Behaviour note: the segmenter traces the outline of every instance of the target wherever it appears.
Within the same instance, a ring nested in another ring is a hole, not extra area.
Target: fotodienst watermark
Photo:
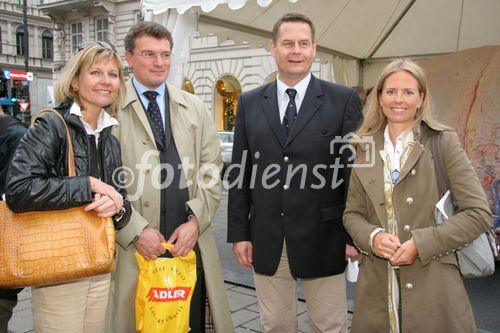
[[[134,201],[139,199],[147,186],[159,191],[173,185],[181,190],[196,187],[207,190],[214,189],[221,186],[221,179],[225,180],[225,187],[251,190],[257,187],[268,190],[281,186],[293,184],[294,188],[303,189],[308,188],[320,190],[327,186],[335,189],[344,182],[342,169],[351,168],[362,168],[373,167],[375,160],[375,144],[372,137],[360,137],[352,133],[345,136],[337,136],[330,141],[329,151],[325,153],[330,155],[328,164],[314,163],[261,163],[262,152],[258,151],[243,150],[238,161],[233,161],[222,176],[221,167],[218,163],[208,162],[196,164],[188,157],[184,157],[178,165],[166,163],[159,163],[159,156],[157,151],[151,150],[144,152],[140,161],[133,166],[124,166],[114,171],[113,180],[128,190],[128,200]],[[293,162],[293,152],[289,159]],[[357,157],[360,152],[364,155]]]

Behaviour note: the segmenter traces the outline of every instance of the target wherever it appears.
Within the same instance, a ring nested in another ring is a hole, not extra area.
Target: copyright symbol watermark
[[[118,184],[123,187],[127,188],[133,184],[135,179],[134,173],[132,169],[126,166],[121,166],[113,171],[112,178],[114,184]]]

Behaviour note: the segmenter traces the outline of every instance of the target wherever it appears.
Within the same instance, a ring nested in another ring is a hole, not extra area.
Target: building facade
[[[115,45],[120,55],[124,54],[124,38],[131,26],[141,20],[140,2],[136,0],[28,0],[29,60],[29,69],[34,73],[30,88],[31,110],[34,114],[43,107],[54,106],[53,93],[53,83],[58,77],[65,64],[82,41],[89,40],[107,41]],[[183,88],[200,97],[207,104],[218,130],[233,130],[238,98],[241,93],[257,87],[275,78],[277,68],[271,54],[264,46],[269,40],[262,38],[257,44],[228,38],[221,42],[215,34],[207,33],[211,27],[203,26],[205,37],[198,32],[190,38],[190,54],[182,65],[181,74],[184,80],[172,80],[178,82],[184,82]],[[2,46],[0,64],[19,71],[23,68],[24,58],[16,42],[23,31],[22,18],[22,0],[0,1],[0,24],[2,28]],[[339,72],[331,56],[319,55],[313,64],[312,71],[317,77],[330,81],[335,81],[334,71]],[[173,52],[173,63],[177,62],[175,46]],[[343,72],[346,68],[357,68],[353,65],[341,66]],[[237,32],[230,31],[229,34],[241,39]],[[130,73],[124,61],[125,73]],[[50,49],[47,45],[50,37]],[[346,77],[341,72],[339,77]],[[176,72],[170,75],[180,75]]]
[[[258,87],[275,79],[277,71],[277,67],[274,59],[268,50],[262,44],[253,46],[246,42],[242,42],[238,46],[231,38],[219,43],[217,35],[211,34],[205,37],[199,36],[193,37],[191,41],[191,50],[189,60],[184,68],[184,89],[189,91],[191,86],[193,92],[204,101],[210,110],[218,130],[233,131],[238,98],[241,93]],[[312,64],[312,73],[319,78],[330,81],[334,80],[331,62],[322,63],[318,57]]]
[[[140,2],[136,0],[110,0],[112,1],[100,0],[63,1],[57,0],[39,0],[39,7],[52,21],[54,29],[54,59],[53,68],[55,80],[65,64],[81,42],[87,40],[97,40],[110,42],[117,47],[119,53],[123,56],[124,52],[123,39],[131,26],[140,20]]]
[[[37,8],[35,0],[27,0],[26,13],[28,25],[26,30],[24,25],[23,0],[5,0],[0,2],[0,104],[6,113],[14,115],[28,124],[31,118],[30,111],[39,109],[46,106],[51,101],[46,87],[52,84],[53,34],[52,23],[49,17],[43,14],[41,10]],[[28,46],[24,44],[24,34],[28,34]]]

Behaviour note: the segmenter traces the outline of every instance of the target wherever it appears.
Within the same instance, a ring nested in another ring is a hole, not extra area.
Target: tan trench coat
[[[119,126],[115,127],[113,134],[121,141],[123,165],[129,169],[128,177],[131,181],[127,189],[134,211],[128,225],[116,233],[117,249],[117,265],[112,277],[106,332],[126,333],[135,331],[135,313],[134,302],[138,269],[135,257],[135,248],[131,242],[135,236],[147,225],[155,229],[159,230],[160,191],[150,184],[159,183],[159,172],[155,172],[155,168],[159,168],[160,161],[156,151],[154,137],[145,113],[133,86],[130,80],[126,83],[127,93],[123,109],[118,115]],[[187,204],[199,221],[200,232],[198,243],[202,258],[206,287],[216,332],[224,333],[233,331],[233,327],[216,246],[210,225],[219,204],[221,187],[220,177],[217,177],[215,186],[200,186],[200,181],[208,184],[209,178],[201,166],[211,164],[222,167],[217,134],[207,110],[202,101],[190,94],[168,85],[169,105],[173,137],[181,159],[188,184],[189,200]]]
[[[393,191],[393,204],[398,223],[398,234],[402,243],[413,237],[419,256],[413,265],[400,267],[403,333],[423,332],[428,333],[461,332],[476,332],[475,324],[471,306],[460,275],[455,251],[489,228],[492,217],[481,185],[455,133],[444,131],[440,142],[444,162],[450,181],[451,187],[460,211],[442,225],[436,227],[434,217],[434,207],[439,198],[431,150],[431,140],[432,130],[425,124],[421,124],[421,134],[415,131],[415,137],[420,143],[415,145],[406,162]],[[375,135],[375,166],[368,168],[355,168],[352,172],[346,210],[344,214],[344,226],[362,254],[360,258],[360,269],[356,291],[352,333],[389,333],[387,297],[387,261],[375,256],[370,248],[369,236],[376,227],[388,228],[383,188],[383,162],[378,152],[384,148],[383,131]],[[358,149],[358,163],[366,162],[366,151]]]

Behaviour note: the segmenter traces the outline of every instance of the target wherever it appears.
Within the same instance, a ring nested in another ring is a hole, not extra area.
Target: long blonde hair
[[[114,60],[118,66],[119,70],[120,85],[117,92],[117,98],[109,105],[105,107],[106,111],[113,116],[115,116],[121,107],[122,101],[125,95],[125,88],[123,68],[121,60],[119,56],[115,50],[100,45],[96,43],[95,45],[90,45],[75,53],[67,63],[55,85],[55,100],[57,104],[63,103],[69,100],[73,101],[82,106],[81,101],[79,97],[78,92],[73,89],[72,84],[73,80],[79,76],[82,70],[89,67],[96,62],[103,60]]]
[[[427,78],[422,68],[412,60],[406,59],[397,59],[388,64],[382,71],[367,104],[364,120],[357,132],[358,135],[371,135],[384,129],[387,123],[387,119],[382,110],[380,99],[385,82],[388,76],[396,72],[405,71],[412,75],[417,80],[419,92],[423,95],[422,105],[417,110],[415,117],[415,124],[420,124],[421,121],[424,121],[432,127],[442,129],[448,128],[432,118]]]

